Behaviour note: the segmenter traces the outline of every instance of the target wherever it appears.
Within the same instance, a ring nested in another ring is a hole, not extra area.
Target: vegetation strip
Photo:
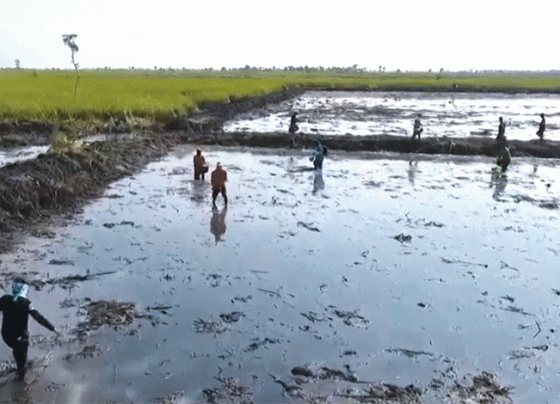
[[[75,72],[63,70],[0,69],[0,120],[9,121],[34,120],[53,122],[72,121],[87,121],[98,124],[123,120],[146,119],[154,123],[164,123],[176,116],[187,115],[209,103],[227,103],[241,99],[261,96],[289,89],[304,89],[403,91],[432,91],[523,92],[560,93],[560,75],[541,73],[515,73],[389,72],[370,72],[348,69],[308,69],[276,70],[244,69],[230,71],[164,70],[80,70],[80,84],[75,93]]]

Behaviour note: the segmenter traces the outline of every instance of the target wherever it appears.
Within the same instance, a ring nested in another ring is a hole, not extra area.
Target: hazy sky
[[[357,66],[374,69],[383,64],[389,70],[440,70],[498,69],[535,70],[560,69],[560,54],[558,50],[560,1],[555,0],[509,1],[483,0],[462,1],[444,0],[320,0],[293,0],[271,1],[235,0],[159,1],[99,0],[5,0],[0,8],[0,67],[14,67],[17,58],[23,68],[72,68],[70,49],[63,44],[61,34],[78,33],[76,43],[80,48],[75,60],[84,68],[106,67],[121,68],[133,67],[215,68],[253,66]]]

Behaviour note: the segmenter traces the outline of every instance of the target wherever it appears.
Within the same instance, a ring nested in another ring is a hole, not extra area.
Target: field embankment
[[[88,142],[76,141],[65,144],[54,144],[56,151],[40,156],[36,159],[8,165],[0,169],[0,244],[0,251],[5,251],[11,248],[26,231],[30,230],[40,237],[48,235],[39,226],[53,217],[73,212],[89,199],[100,195],[107,185],[119,179],[133,174],[150,162],[167,154],[172,147],[195,138],[205,138],[220,128],[225,120],[237,114],[273,102],[280,102],[299,93],[299,89],[223,104],[208,105],[207,109],[197,114],[197,124],[183,119],[169,121],[170,131],[165,131],[163,125],[154,126],[152,131],[144,130],[134,134],[112,135],[103,140]],[[53,142],[57,143],[56,127],[36,124],[25,124],[25,128],[31,129],[29,133],[18,133],[7,136],[14,141],[24,141],[30,136],[41,143],[54,136]]]

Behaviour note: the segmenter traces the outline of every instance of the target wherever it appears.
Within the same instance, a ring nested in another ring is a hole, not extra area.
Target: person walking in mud
[[[196,154],[193,158],[194,172],[194,179],[197,180],[202,179],[203,182],[205,173],[209,170],[204,157],[202,154],[200,149],[197,149]]]
[[[291,120],[288,132],[292,137],[292,146],[295,146],[297,143],[297,137],[296,133],[299,128],[297,124],[297,112],[294,112],[291,117]]]
[[[420,120],[421,116],[421,114],[418,114],[418,115],[414,122],[413,129],[413,134],[412,138],[413,140],[417,137],[419,141],[420,140],[420,136],[423,131],[422,125]]]
[[[212,203],[213,207],[216,207],[216,202],[217,196],[221,193],[224,199],[224,204],[227,205],[228,201],[225,184],[227,181],[227,173],[222,167],[218,161],[216,169],[212,172],[211,176],[212,194]]]
[[[535,133],[539,136],[540,140],[543,140],[544,136],[544,132],[546,128],[546,124],[544,112],[539,115],[541,116],[541,120],[538,131]]]
[[[318,138],[315,138],[313,141],[314,148],[314,152],[312,156],[310,157],[310,161],[313,161],[314,167],[314,169],[318,170],[322,169],[323,161],[328,152],[326,147],[322,145],[322,144]]]
[[[509,148],[504,144],[501,149],[500,153],[498,156],[496,163],[501,169],[502,173],[506,171],[508,166],[511,162],[511,156]]]
[[[27,300],[28,284],[22,277],[17,277],[13,282],[11,294],[6,294],[0,298],[0,310],[3,314],[1,334],[4,341],[13,351],[13,355],[17,366],[18,379],[21,381],[25,378],[27,357],[29,342],[28,319],[30,314],[39,324],[56,333],[55,327],[33,307],[29,299]]]
[[[498,134],[496,139],[498,143],[500,143],[505,142],[505,129],[506,125],[503,119],[503,117],[499,117],[499,121]]]

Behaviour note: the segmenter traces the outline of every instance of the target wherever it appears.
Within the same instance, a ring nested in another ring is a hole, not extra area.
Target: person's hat
[[[220,162],[218,162],[217,165],[217,167],[221,168],[222,166]]]
[[[28,284],[27,280],[22,277],[16,277],[13,281],[14,283],[27,284]]]

